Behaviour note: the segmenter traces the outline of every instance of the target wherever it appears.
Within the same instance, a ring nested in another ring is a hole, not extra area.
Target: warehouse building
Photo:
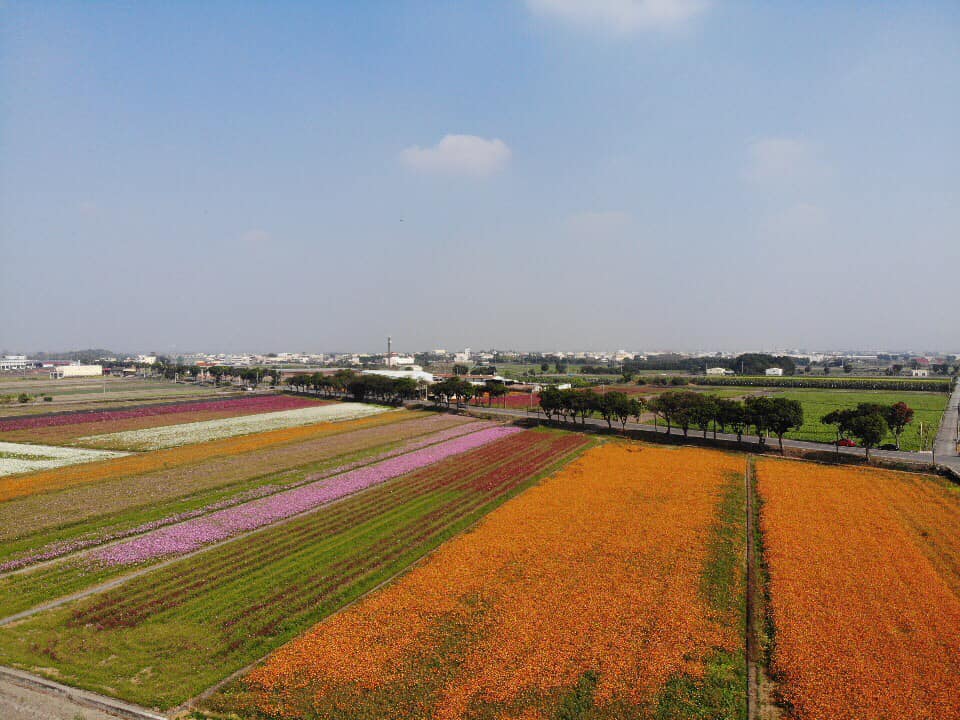
[[[56,379],[78,377],[94,377],[103,375],[103,369],[101,365],[89,365],[72,364],[68,365],[64,365],[53,368],[50,375],[51,379]]]

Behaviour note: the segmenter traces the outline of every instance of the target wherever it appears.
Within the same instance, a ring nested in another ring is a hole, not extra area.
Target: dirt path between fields
[[[747,504],[746,530],[747,534],[747,587],[746,610],[747,616],[746,639],[747,673],[747,720],[781,720],[787,716],[775,701],[776,684],[769,676],[761,642],[761,635],[765,613],[765,601],[759,569],[759,549],[756,542],[757,530],[757,513],[753,459],[748,457],[745,475]]]

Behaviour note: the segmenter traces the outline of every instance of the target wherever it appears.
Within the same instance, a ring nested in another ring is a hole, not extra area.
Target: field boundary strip
[[[423,565],[444,548],[452,538],[448,538],[416,560],[328,615],[296,637],[300,637],[311,629],[336,617]],[[268,652],[176,707],[170,710],[170,716],[176,716],[187,711],[200,710],[200,704],[231,683],[239,679],[264,662],[286,645],[285,644]],[[513,490],[496,506],[501,507],[520,494],[551,476],[589,449],[596,446],[597,442],[586,438],[583,442],[557,458],[518,487]],[[484,513],[453,536],[458,537],[473,531],[488,517],[489,513]]]
[[[60,683],[16,669],[0,665],[0,678],[18,686],[39,690],[45,693],[64,696],[78,704],[129,720],[168,720],[167,716],[125,701]]]

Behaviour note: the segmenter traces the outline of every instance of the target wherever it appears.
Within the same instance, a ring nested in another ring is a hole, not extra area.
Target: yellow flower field
[[[702,677],[705,658],[718,649],[735,650],[741,641],[736,630],[719,621],[700,592],[710,534],[724,488],[743,467],[742,459],[716,452],[691,449],[665,449],[610,442],[590,451],[551,478],[493,512],[476,530],[453,540],[403,579],[288,644],[242,681],[243,690],[232,697],[242,707],[277,717],[408,717],[461,718],[477,707],[495,708],[497,717],[549,717],[572,691],[586,684],[604,717],[620,717],[620,709],[649,706],[672,677]]]

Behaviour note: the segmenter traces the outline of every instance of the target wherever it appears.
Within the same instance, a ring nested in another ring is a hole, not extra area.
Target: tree
[[[362,379],[358,378],[349,382],[347,389],[356,401],[361,402],[365,399],[367,392],[367,383]]]
[[[468,366],[463,364],[454,364],[453,369],[454,375],[466,375],[469,370]]]
[[[716,397],[709,395],[695,395],[691,400],[691,411],[693,423],[702,430],[704,439],[707,437],[707,432],[717,413]]]
[[[671,391],[660,394],[648,402],[648,408],[657,416],[662,418],[667,426],[667,435],[671,434],[674,411],[677,405],[675,397],[677,393]]]
[[[738,443],[742,440],[742,434],[744,418],[744,409],[742,403],[731,399],[719,398],[715,401],[714,430],[714,439],[716,435],[717,426],[719,426],[721,432],[725,432],[728,425],[737,432]]]
[[[601,415],[608,424],[608,428],[612,429],[612,421],[620,418],[621,412],[625,412],[627,408],[628,396],[621,392],[608,392],[598,396],[598,408]]]
[[[646,407],[646,402],[640,398],[630,398],[628,402],[629,417],[634,417],[636,422],[639,424]],[[623,424],[623,429],[625,430],[626,421],[624,419]]]
[[[545,362],[540,363],[540,368],[541,372],[547,372],[549,368],[549,364]]]
[[[492,405],[493,399],[505,396],[509,393],[507,386],[502,382],[499,381],[487,380],[484,389],[488,397],[488,407]]]
[[[552,387],[543,389],[540,393],[540,406],[549,421],[555,415],[559,415],[562,408],[562,396],[561,392],[555,388]]]
[[[784,454],[783,443],[783,436],[792,429],[801,427],[804,420],[803,408],[799,401],[781,397],[771,399],[769,409],[770,410],[767,421],[768,426],[773,433],[777,435],[781,454]]]
[[[900,437],[906,426],[912,422],[914,417],[914,410],[901,401],[894,404],[886,410],[885,417],[887,424],[894,435],[897,450],[900,450]]]
[[[747,397],[745,403],[746,423],[755,427],[758,438],[761,445],[765,445],[766,435],[769,428],[769,422],[772,410],[770,397]]]
[[[871,413],[867,414],[856,414],[853,418],[850,424],[850,432],[856,437],[860,439],[865,451],[866,460],[869,462],[869,453],[871,448],[879,444],[882,440],[887,428],[887,426],[883,416],[878,413]]]

